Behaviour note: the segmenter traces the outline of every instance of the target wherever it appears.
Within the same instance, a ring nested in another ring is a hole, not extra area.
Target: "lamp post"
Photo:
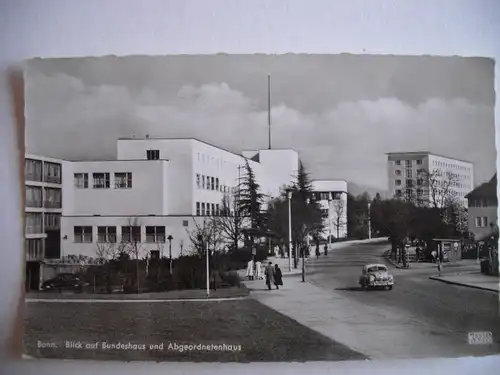
[[[372,203],[368,202],[368,237],[370,241],[372,237],[371,230],[371,204]]]
[[[306,253],[305,248],[302,252],[302,282],[305,282],[305,259]],[[309,235],[307,230],[306,232],[306,248],[308,252],[309,250]],[[310,198],[307,198],[306,201],[306,205],[309,206],[310,202]]]
[[[169,243],[169,267],[170,273],[172,276],[172,246],[171,248],[173,238],[170,234],[167,239],[168,239]]]
[[[289,248],[288,252],[289,260],[289,272],[293,271],[292,270],[292,255],[291,251],[292,247],[292,227],[291,210],[291,206],[292,190],[287,190],[288,205],[289,217]]]
[[[328,232],[329,230],[328,239],[328,249],[332,248],[331,247],[331,230],[332,220],[331,211],[332,211],[331,207],[333,199],[331,191],[329,194],[328,192]]]

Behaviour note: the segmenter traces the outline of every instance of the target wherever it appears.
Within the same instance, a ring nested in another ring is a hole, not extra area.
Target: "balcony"
[[[42,182],[42,177],[41,173],[25,173],[25,180],[27,181],[38,182]]]
[[[25,244],[26,260],[29,261],[40,261],[44,259],[43,239],[27,239],[26,241],[25,239]]]
[[[26,204],[26,207],[33,208],[41,208],[43,207],[42,202],[41,200],[27,200],[25,204]]]
[[[62,204],[59,200],[59,202],[50,201],[46,201],[44,202],[44,206],[45,208],[54,209],[58,209],[62,208]]]
[[[44,176],[44,182],[57,184],[61,184],[62,178],[61,180],[61,176]]]

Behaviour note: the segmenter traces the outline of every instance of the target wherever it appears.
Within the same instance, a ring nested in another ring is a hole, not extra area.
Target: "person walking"
[[[316,258],[319,259],[320,255],[320,249],[318,244],[316,247],[315,255],[316,253]]]
[[[265,274],[266,280],[266,284],[268,288],[268,290],[271,290],[271,285],[274,284],[275,269],[274,268],[272,265],[272,262],[269,262],[267,267],[266,268]]]
[[[255,263],[256,267],[256,271],[255,275],[258,281],[263,279],[262,264],[260,261],[258,261]]]
[[[254,280],[255,269],[254,268],[254,264],[253,260],[250,260],[247,265],[247,270],[246,275],[249,279],[250,280]]]
[[[275,264],[274,275],[274,283],[276,287],[277,290],[279,290],[279,286],[283,286],[282,278],[282,274],[281,270],[278,265],[279,264]]]
[[[324,255],[327,256],[328,252],[328,246],[329,245],[325,244],[324,249]]]

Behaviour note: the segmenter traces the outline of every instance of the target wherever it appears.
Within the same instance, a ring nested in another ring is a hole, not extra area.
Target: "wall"
[[[259,161],[266,173],[264,178],[266,179],[268,193],[275,196],[279,195],[280,189],[283,185],[289,185],[296,181],[299,165],[299,157],[297,152],[293,150],[288,150],[259,150]]]
[[[325,219],[324,224],[325,224],[325,228],[323,232],[323,237],[328,238],[329,233],[335,237],[342,238],[348,236],[347,227],[347,182],[342,180],[312,180],[313,191],[318,192],[322,192],[341,193],[339,199],[334,199],[329,204],[328,200],[322,199],[317,202],[322,210],[329,210],[329,217]],[[340,224],[337,231],[336,223]],[[340,215],[340,219],[338,222],[337,219]]]
[[[167,168],[167,161],[139,161],[112,161],[90,162],[74,162],[64,171],[63,202],[63,215],[144,215],[153,214],[162,215],[168,213],[168,208],[164,204],[165,195],[167,190],[164,186],[165,180],[164,173]],[[132,172],[132,189],[115,189],[114,182],[114,172]],[[91,175],[95,172],[105,172],[110,173],[110,189],[96,189],[92,188],[93,179]],[[88,173],[89,183],[88,188],[76,188],[74,184],[74,173]]]
[[[469,232],[474,233],[476,239],[480,239],[491,234],[492,230],[489,224],[493,223],[497,224],[497,213],[498,207],[494,206],[488,207],[468,207],[468,226]],[[488,219],[488,225],[485,227],[476,227],[475,217],[482,217],[486,216]]]
[[[83,255],[96,257],[97,252],[97,226],[117,226],[117,238],[119,243],[121,234],[121,226],[128,226],[131,220],[137,219],[138,223],[142,226],[142,240],[145,241],[145,226],[166,226],[166,236],[172,235],[172,256],[176,257],[180,255],[181,247],[181,242],[183,245],[183,253],[187,254],[192,246],[188,232],[192,231],[195,227],[195,221],[201,226],[203,226],[203,218],[199,217],[195,218],[188,216],[129,216],[103,216],[99,217],[87,216],[82,217],[63,217],[61,221],[62,255]],[[74,243],[74,226],[93,226],[93,243]],[[141,246],[140,256],[144,256],[150,250],[158,250],[157,244],[149,244],[143,243]],[[168,240],[163,246],[164,255],[168,256]],[[184,221],[188,221],[188,227],[183,227]]]
[[[193,146],[196,140],[190,139],[121,139],[117,141],[117,158],[120,160],[147,160],[147,150],[159,150],[160,154],[160,159],[165,159],[169,161],[168,166],[168,175],[169,185],[163,185],[169,187],[166,191],[167,199],[164,204],[168,206],[168,213],[172,215],[188,215],[193,214],[193,201],[192,196],[194,180],[193,177]]]
[[[457,180],[458,185],[451,188],[458,193],[458,197],[465,207],[467,207],[467,200],[464,196],[474,189],[474,167],[472,163],[435,155],[429,155],[429,169],[431,172],[439,170],[445,173],[449,171],[450,172],[458,175]],[[442,178],[446,180],[445,176]]]
[[[196,175],[213,177],[219,179],[219,186],[224,185],[230,187],[236,187],[238,184],[238,178],[245,176],[245,158],[241,156],[196,140],[193,147],[193,214],[196,214],[196,202],[203,202],[212,204],[221,204],[224,193],[220,191],[206,189],[197,186]],[[255,169],[255,163],[250,161],[250,165]],[[237,170],[240,165],[240,171]]]

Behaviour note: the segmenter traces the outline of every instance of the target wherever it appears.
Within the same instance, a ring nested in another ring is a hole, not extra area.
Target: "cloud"
[[[117,85],[87,86],[77,78],[62,74],[47,76],[36,72],[27,78],[27,146],[28,152],[68,159],[113,159],[115,155],[115,140],[119,137],[141,136],[162,137],[196,137],[238,152],[244,149],[266,148],[268,143],[267,110],[258,107],[257,101],[223,83],[214,83],[197,86],[185,85],[173,96],[167,96],[150,89],[132,91],[126,87]],[[475,104],[460,98],[449,100],[430,98],[414,107],[395,98],[380,98],[372,101],[367,100],[340,102],[319,113],[307,113],[291,108],[285,103],[275,103],[271,110],[272,120],[273,146],[277,148],[293,148],[299,151],[314,178],[339,178],[386,188],[385,153],[395,151],[427,150],[478,162],[480,178],[487,179],[496,160],[477,152],[479,145],[494,146],[493,108]]]

